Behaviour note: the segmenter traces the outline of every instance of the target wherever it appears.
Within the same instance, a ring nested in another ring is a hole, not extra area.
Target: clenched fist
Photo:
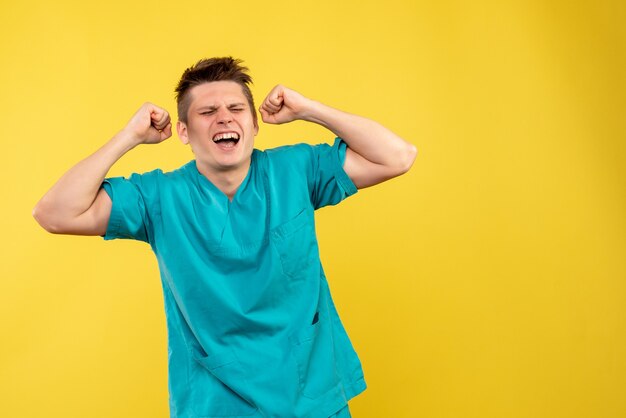
[[[303,96],[295,91],[281,85],[276,85],[270,92],[264,100],[259,109],[263,122],[273,124],[279,124],[291,122],[292,120],[306,119],[307,113],[313,104],[313,101]]]
[[[172,136],[172,126],[169,114],[166,110],[146,101],[132,117],[123,130],[132,137],[137,144],[157,144]]]

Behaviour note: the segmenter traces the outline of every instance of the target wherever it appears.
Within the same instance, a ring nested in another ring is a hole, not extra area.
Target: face
[[[189,91],[191,101],[187,116],[187,123],[178,121],[177,126],[178,134],[182,142],[190,145],[198,163],[203,169],[210,173],[221,173],[231,171],[235,172],[248,169],[254,145],[254,138],[258,132],[258,126],[254,121],[251,109],[240,85],[232,81],[218,81],[200,84],[194,87]]]

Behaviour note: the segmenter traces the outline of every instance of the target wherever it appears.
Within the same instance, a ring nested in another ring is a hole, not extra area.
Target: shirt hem
[[[348,401],[352,399],[364,391],[367,387],[366,383],[362,375],[360,378],[348,386],[344,386],[342,391],[337,391],[343,395],[338,399],[335,395],[332,400],[325,404],[320,405],[315,412],[307,415],[306,418],[327,418],[336,413],[348,404]],[[336,395],[337,392],[333,393]]]

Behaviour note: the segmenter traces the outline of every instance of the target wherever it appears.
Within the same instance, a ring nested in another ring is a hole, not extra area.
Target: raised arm
[[[259,109],[264,122],[276,124],[286,123],[295,120],[304,120],[317,123],[327,128],[346,142],[348,146],[344,168],[348,175],[358,188],[363,188],[371,186],[400,175],[408,171],[416,158],[417,150],[415,146],[407,142],[380,124],[372,120],[335,109],[307,98],[298,93],[278,84],[266,97]]]
[[[88,235],[105,235],[112,205],[111,199],[100,186],[111,166],[127,152],[142,143],[159,143],[171,136],[171,124],[168,112],[152,103],[144,103],[124,128],[94,153],[81,161],[66,172],[39,201],[33,211],[33,216],[40,225],[49,232],[57,234]]]

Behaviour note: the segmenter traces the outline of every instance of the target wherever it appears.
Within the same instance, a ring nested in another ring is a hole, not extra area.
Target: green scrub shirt
[[[345,407],[348,401],[366,389],[360,361],[337,314],[320,260],[314,222],[314,209],[336,204],[358,191],[342,168],[347,144],[337,137],[333,146],[300,144],[253,152],[249,172],[231,201],[198,171],[194,160],[171,172],[158,171],[104,179],[103,186],[113,203],[105,239],[123,238],[140,240],[149,243],[158,260],[163,290],[168,332],[168,374],[171,416],[179,418],[206,417],[294,417],[327,418]]]

